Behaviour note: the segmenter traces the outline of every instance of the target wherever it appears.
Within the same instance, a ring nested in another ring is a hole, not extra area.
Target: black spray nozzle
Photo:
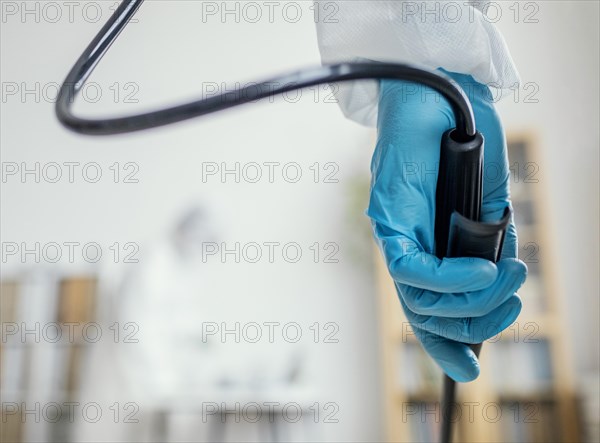
[[[441,143],[440,158],[436,195],[435,239],[436,254],[439,258],[448,257],[477,257],[496,262],[500,257],[505,232],[511,217],[511,209],[507,206],[500,221],[485,223],[480,222],[483,192],[483,179],[484,137],[478,132],[471,139],[464,141],[456,139],[454,130],[448,130],[443,135]]]

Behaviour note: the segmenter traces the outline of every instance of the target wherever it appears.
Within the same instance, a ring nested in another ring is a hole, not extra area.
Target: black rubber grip
[[[438,257],[479,257],[495,262],[500,259],[505,232],[511,217],[510,206],[506,208],[501,219],[496,222],[480,223],[483,189],[483,166],[484,138],[479,132],[470,140],[456,140],[454,130],[448,130],[443,135],[441,143],[440,158],[436,194],[435,240],[436,248],[435,252]]]
[[[475,221],[479,221],[482,201],[482,180],[484,139],[481,133],[477,132],[471,140],[465,141],[459,141],[454,138],[456,134],[454,130],[448,130],[443,135],[441,143],[440,158],[436,194],[436,210],[435,231],[436,255],[442,259],[447,253],[451,216],[456,211],[465,218]]]

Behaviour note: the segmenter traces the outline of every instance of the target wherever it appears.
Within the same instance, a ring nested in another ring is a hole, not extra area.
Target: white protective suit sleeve
[[[493,23],[503,11],[498,11],[499,3],[460,0],[451,1],[347,0],[315,0],[315,8],[320,12],[316,18],[319,47],[323,64],[365,60],[385,62],[407,63],[431,69],[443,68],[448,71],[471,75],[477,81],[489,86],[495,99],[503,96],[506,92],[519,87],[520,78],[503,37]],[[364,125],[375,126],[377,121],[378,83],[375,79],[338,84],[335,94],[339,104],[346,117]],[[491,4],[496,10],[487,11]]]

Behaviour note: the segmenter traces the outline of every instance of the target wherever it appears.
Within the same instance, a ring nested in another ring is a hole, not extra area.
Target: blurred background
[[[1,1],[1,244],[1,360],[2,442],[83,441],[435,441],[439,424],[440,370],[425,356],[406,324],[388,276],[371,239],[366,215],[370,160],[376,132],[343,119],[330,86],[314,87],[170,127],[109,138],[88,138],[66,132],[53,117],[53,101],[67,71],[116,6],[116,2]],[[493,2],[490,18],[503,33],[523,79],[520,88],[497,104],[507,131],[521,257],[531,272],[521,292],[525,309],[517,322],[483,348],[481,378],[461,388],[456,413],[457,441],[551,442],[600,440],[598,237],[599,7],[596,1],[536,1],[532,2]],[[75,109],[85,116],[123,114],[231,90],[276,73],[319,63],[314,21],[336,13],[334,3],[274,2],[147,1],[94,73]]]

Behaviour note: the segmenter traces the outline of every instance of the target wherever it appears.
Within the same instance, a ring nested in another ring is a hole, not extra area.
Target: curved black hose
[[[253,84],[236,91],[142,114],[106,119],[86,119],[75,116],[71,110],[74,100],[88,78],[103,56],[142,4],[144,0],[123,0],[119,6],[82,54],[69,72],[60,89],[55,106],[56,115],[61,123],[69,129],[82,134],[93,135],[107,135],[131,132],[162,126],[200,116],[289,91],[321,84],[364,79],[397,79],[423,84],[439,92],[451,104],[456,122],[456,131],[454,136],[458,141],[471,139],[476,133],[475,120],[470,103],[463,90],[451,79],[440,73],[402,64],[382,63],[345,63],[306,69]],[[451,437],[450,407],[454,401],[455,383],[448,378],[444,394],[442,410],[442,442],[449,442]]]
[[[55,106],[56,114],[61,123],[73,131],[90,135],[106,135],[131,132],[169,124],[218,111],[285,92],[321,84],[364,79],[398,79],[424,84],[439,92],[451,104],[455,117],[457,129],[456,137],[467,140],[475,134],[475,124],[473,112],[469,101],[464,92],[453,80],[440,73],[402,64],[382,63],[345,63],[311,68],[252,84],[234,92],[230,92],[176,106],[136,115],[105,119],[86,119],[75,116],[71,110],[75,98],[89,76],[100,60],[143,2],[143,0],[124,0],[79,58],[68,74],[61,87]]]

